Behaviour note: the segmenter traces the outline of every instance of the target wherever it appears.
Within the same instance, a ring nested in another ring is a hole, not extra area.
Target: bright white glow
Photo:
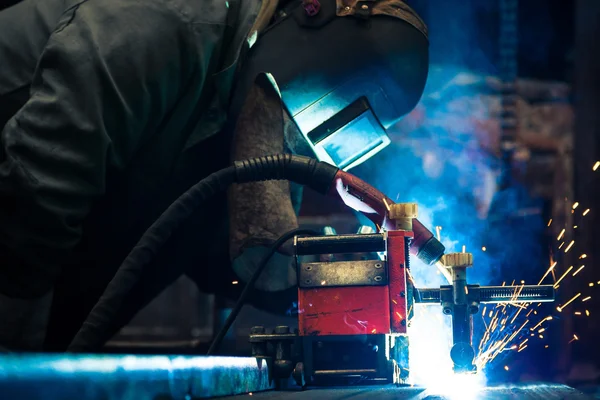
[[[409,355],[410,383],[425,388],[427,394],[441,396],[452,400],[456,399],[467,400],[476,399],[479,391],[485,384],[485,376],[480,372],[476,374],[454,374],[453,369],[453,364],[450,358],[450,351],[452,340],[452,334],[450,318],[442,314],[441,306],[428,306],[420,305],[415,310],[415,315],[411,322],[408,332],[410,340]]]
[[[441,305],[415,305],[414,316],[410,323],[408,330],[409,338],[409,352],[410,384],[425,388],[427,394],[452,399],[470,400],[478,398],[478,392],[485,386],[486,380],[482,370],[475,374],[454,374],[450,351],[452,343],[452,334],[451,317],[443,315]],[[443,276],[437,273],[436,267],[426,265],[412,256],[411,261],[411,272],[417,287],[438,287],[446,283]],[[447,209],[442,199],[437,202],[426,207],[419,207],[419,220],[426,226],[435,226],[432,216],[433,212]],[[442,235],[441,240],[448,252],[459,251],[460,243]]]

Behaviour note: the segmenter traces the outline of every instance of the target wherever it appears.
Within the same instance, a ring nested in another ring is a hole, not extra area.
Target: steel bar
[[[552,285],[544,285],[542,286],[492,286],[482,287],[479,289],[480,299],[480,303],[518,302],[549,302],[554,301],[554,289]]]
[[[30,355],[0,355],[0,398],[5,399],[53,400],[76,399],[88,400],[173,399],[209,398],[234,395],[272,389],[266,362],[255,358],[187,356],[82,355],[62,355],[32,354]]]
[[[337,254],[342,253],[362,253],[381,252],[386,250],[386,243],[383,234],[350,234],[346,235],[322,236],[297,237],[295,243],[297,255]]]
[[[474,298],[481,303],[529,302],[553,302],[555,297],[553,285],[544,285],[538,286],[534,285],[528,286],[486,286],[480,287],[476,285],[468,285],[469,298]],[[445,290],[451,291],[451,286],[439,288],[420,288],[415,290],[418,294],[415,301],[420,304],[440,304],[442,300],[442,292]]]

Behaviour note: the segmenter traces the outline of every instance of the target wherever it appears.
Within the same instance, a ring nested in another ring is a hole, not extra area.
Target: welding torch
[[[215,172],[193,186],[168,207],[163,213],[147,230],[120,266],[98,302],[93,308],[67,350],[79,352],[97,350],[108,338],[109,328],[116,317],[126,296],[139,280],[145,268],[155,257],[160,247],[164,245],[178,227],[185,222],[200,205],[209,198],[235,184],[274,180],[287,180],[307,186],[320,193],[338,198],[348,206],[362,213],[382,229],[395,230],[394,222],[388,218],[388,209],[394,202],[378,190],[356,177],[330,164],[306,157],[284,154],[280,154],[237,161],[228,168]],[[411,253],[428,265],[438,262],[445,252],[445,248],[424,225],[415,219],[412,224],[414,237],[410,249]]]

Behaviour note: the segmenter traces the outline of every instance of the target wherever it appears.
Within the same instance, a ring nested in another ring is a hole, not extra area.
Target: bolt
[[[363,5],[360,7],[364,10],[367,10],[368,8],[368,6],[367,5]]]
[[[349,11],[351,9],[349,8],[351,7],[348,6],[344,7],[345,12],[346,11]]]
[[[374,281],[378,282],[382,280],[382,277],[380,276],[375,276],[374,279]]]
[[[443,312],[445,315],[449,315],[451,314],[451,310],[449,308],[445,308],[444,307]]]
[[[376,269],[382,268],[382,264],[380,263],[376,263],[375,266]]]
[[[308,270],[312,270],[312,266],[306,266],[306,268],[304,269]]]
[[[250,329],[251,334],[263,334],[265,333],[265,329],[264,326],[255,326]]]
[[[290,333],[290,329],[289,326],[276,326],[274,332],[276,334],[286,334]]]
[[[310,284],[311,282],[311,280],[310,279],[306,279],[305,282],[305,284]]]

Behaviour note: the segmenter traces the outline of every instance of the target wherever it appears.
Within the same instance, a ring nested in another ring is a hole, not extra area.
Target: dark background
[[[600,69],[600,0],[561,1],[557,0],[523,0],[519,2],[518,25],[519,40],[518,57],[518,76],[524,78],[564,81],[572,85],[574,94],[572,101],[576,114],[575,141],[574,153],[575,197],[584,207],[592,209],[588,221],[577,230],[575,238],[587,249],[589,280],[600,281],[600,274],[595,264],[600,256],[600,236],[595,233],[595,227],[600,225],[600,212],[594,212],[594,205],[600,205],[600,191],[597,184],[600,170],[594,175],[591,167],[600,157],[600,146],[597,139],[600,129],[600,79],[597,74]],[[429,26],[431,63],[439,65],[449,64],[465,68],[476,73],[494,75],[498,73],[498,52],[499,13],[497,1],[465,0],[409,0],[409,4],[420,14]],[[600,347],[595,339],[600,336],[600,326],[595,315],[600,315],[599,295],[588,303],[593,318],[572,321],[571,329],[582,339],[569,345],[570,354],[569,364],[591,362],[598,366],[600,358]],[[15,0],[0,0],[0,9],[19,2]],[[319,203],[320,211],[327,209],[327,204]]]

